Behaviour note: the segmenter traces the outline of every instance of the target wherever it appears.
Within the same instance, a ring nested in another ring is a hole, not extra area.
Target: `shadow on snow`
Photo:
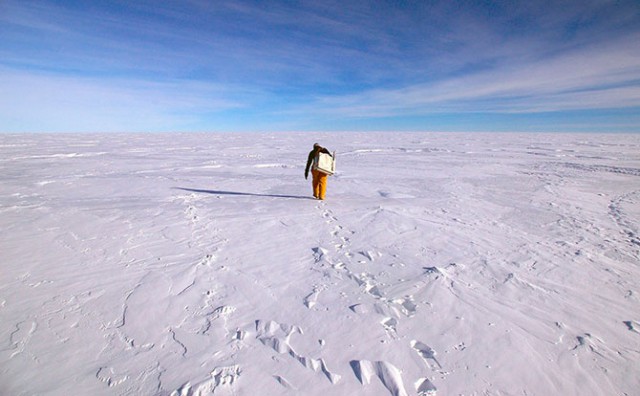
[[[213,190],[195,189],[189,188],[175,187],[174,189],[198,193],[201,193],[217,195],[223,195],[246,196],[253,196],[262,197],[281,198],[304,199],[313,199],[312,197],[306,196],[302,196],[279,194],[263,194],[242,192],[228,191]]]

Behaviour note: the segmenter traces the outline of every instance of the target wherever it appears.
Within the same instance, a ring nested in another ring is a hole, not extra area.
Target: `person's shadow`
[[[306,196],[301,196],[281,194],[263,194],[243,192],[228,191],[216,190],[194,189],[190,188],[174,187],[174,189],[198,193],[210,194],[215,195],[221,195],[244,196],[253,196],[262,197],[279,198],[302,199],[313,199],[312,197]]]

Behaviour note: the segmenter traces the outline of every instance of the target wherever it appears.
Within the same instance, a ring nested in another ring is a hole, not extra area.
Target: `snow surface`
[[[66,135],[0,135],[0,395],[276,395],[638,395],[640,387],[640,135],[468,134],[280,134]],[[302,177],[307,154],[315,140],[337,152],[338,173],[329,179],[327,201],[311,200],[311,184]]]

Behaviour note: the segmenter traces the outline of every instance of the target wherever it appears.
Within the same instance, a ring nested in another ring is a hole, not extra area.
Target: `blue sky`
[[[640,132],[640,4],[639,0],[485,1],[252,1],[60,0],[56,1],[0,0],[0,132],[311,131],[500,131]]]

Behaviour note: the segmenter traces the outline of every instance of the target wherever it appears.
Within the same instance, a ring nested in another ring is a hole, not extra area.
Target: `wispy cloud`
[[[599,32],[606,37],[592,37],[591,42],[580,39],[544,44],[532,34],[500,40],[498,48],[493,40],[496,36],[489,32],[480,35],[478,40],[467,37],[457,39],[461,48],[468,46],[481,53],[476,55],[460,48],[455,58],[458,68],[456,72],[423,82],[410,80],[401,86],[371,89],[349,95],[326,95],[318,97],[314,107],[323,113],[351,117],[384,117],[459,112],[463,113],[476,112],[528,113],[588,109],[600,109],[640,107],[640,29],[609,34]],[[460,64],[477,65],[466,70]]]

